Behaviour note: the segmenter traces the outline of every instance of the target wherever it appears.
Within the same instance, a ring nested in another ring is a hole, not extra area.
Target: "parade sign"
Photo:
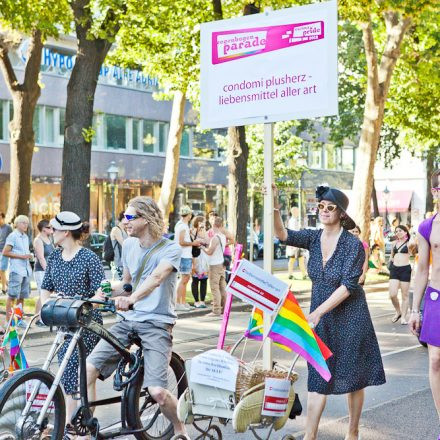
[[[211,386],[231,391],[235,391],[236,387],[236,382],[238,371],[238,363],[237,359],[225,351],[217,349],[213,349],[194,357],[191,361],[190,382]]]
[[[266,378],[265,383],[265,389],[262,410],[261,414],[266,416],[281,417],[285,414],[287,408],[290,389],[290,380],[273,378]]]
[[[232,276],[227,288],[227,292],[256,307],[261,309],[268,314],[272,314],[278,310],[280,302],[285,296],[288,290],[288,285],[262,269],[246,260],[242,259],[236,271]]]
[[[273,11],[227,20],[204,23],[201,27],[201,128],[213,128],[333,115],[338,113],[337,72],[337,5],[336,0],[322,3]]]

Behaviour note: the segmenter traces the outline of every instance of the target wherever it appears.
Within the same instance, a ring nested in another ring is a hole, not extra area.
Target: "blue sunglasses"
[[[140,218],[140,216],[138,215],[134,215],[124,214],[125,219],[130,222],[130,221]]]

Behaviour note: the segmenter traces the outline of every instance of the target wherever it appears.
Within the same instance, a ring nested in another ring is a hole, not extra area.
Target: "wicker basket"
[[[277,364],[272,370],[264,370],[261,364],[257,363],[248,364],[240,361],[236,384],[236,404],[240,401],[244,393],[248,390],[259,384],[264,383],[266,377],[283,379],[287,379],[288,372],[281,366]],[[298,379],[298,375],[295,371],[290,374],[289,380],[293,383]]]

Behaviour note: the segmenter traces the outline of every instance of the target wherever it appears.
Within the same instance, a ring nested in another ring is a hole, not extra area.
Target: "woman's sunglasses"
[[[331,204],[326,205],[322,203],[318,203],[318,205],[317,206],[320,211],[327,209],[328,212],[332,212],[336,210],[337,209],[337,205]]]
[[[129,222],[139,218],[141,216],[137,215],[124,214],[124,218]]]

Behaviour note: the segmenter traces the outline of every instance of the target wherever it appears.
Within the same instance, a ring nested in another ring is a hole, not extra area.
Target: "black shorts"
[[[390,271],[390,279],[395,279],[404,282],[410,282],[411,278],[411,265],[400,266],[396,266],[393,264],[391,264]]]

